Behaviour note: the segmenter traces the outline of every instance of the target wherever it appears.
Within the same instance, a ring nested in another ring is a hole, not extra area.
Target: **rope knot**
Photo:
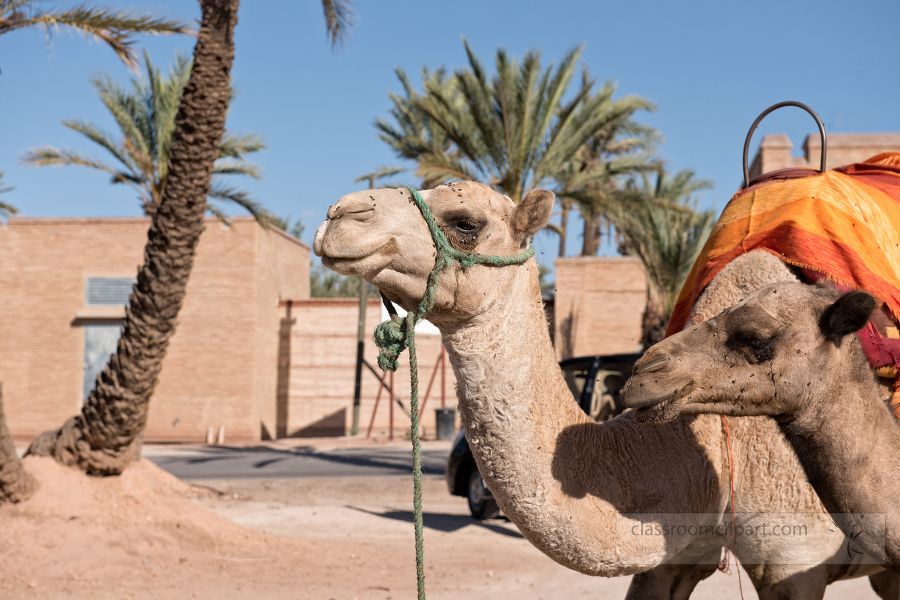
[[[379,367],[384,371],[396,371],[399,365],[398,360],[400,355],[408,346],[408,335],[405,319],[396,316],[376,326],[374,337],[375,343],[380,350],[378,358]]]
[[[466,270],[472,267],[477,261],[475,253],[468,253],[459,257],[458,260],[463,270]]]

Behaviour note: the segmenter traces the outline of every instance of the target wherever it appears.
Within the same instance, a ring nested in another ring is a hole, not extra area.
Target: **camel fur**
[[[435,305],[427,318],[438,327],[456,376],[460,415],[478,468],[504,512],[530,542],[558,563],[586,574],[611,577],[635,573],[628,598],[688,598],[696,583],[713,573],[728,536],[723,535],[716,546],[697,548],[693,536],[659,536],[640,539],[628,534],[635,513],[680,513],[703,516],[710,525],[722,524],[731,512],[729,460],[722,420],[710,415],[680,417],[663,427],[641,427],[630,412],[606,423],[594,423],[576,406],[556,362],[542,306],[536,262],[532,259],[519,266],[450,268],[441,275]],[[405,309],[414,311],[422,297],[436,254],[428,229],[407,190],[382,189],[348,194],[332,206],[315,236],[314,250],[325,266],[345,275],[360,275]],[[518,206],[485,185],[464,181],[421,192],[450,243],[461,250],[493,255],[515,255],[527,247],[531,236],[550,220],[554,196],[546,192],[530,192]],[[737,514],[767,513],[826,513],[776,424],[769,419],[747,418],[730,420],[734,458],[735,506]],[[839,578],[864,575],[881,569],[826,563],[846,550],[846,538],[837,531],[816,546],[803,547],[768,537],[760,550],[766,560],[742,560],[760,597],[821,598],[827,584]],[[730,280],[724,271],[695,309],[703,319],[749,288],[794,277],[777,259],[751,253],[741,258],[747,273]]]
[[[873,296],[859,290],[844,294],[830,285],[811,286],[794,283],[781,283],[767,286],[708,321],[686,329],[655,346],[635,366],[634,374],[626,387],[626,404],[637,409],[637,420],[663,422],[679,414],[768,415],[774,418],[797,454],[806,474],[835,520],[854,541],[856,546],[870,555],[882,558],[890,569],[900,573],[900,513],[895,502],[900,495],[900,473],[895,460],[900,453],[900,429],[883,400],[882,390],[854,333],[865,325],[877,303]]]

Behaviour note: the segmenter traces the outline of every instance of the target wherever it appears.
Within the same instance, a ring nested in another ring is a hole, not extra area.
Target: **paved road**
[[[261,446],[244,448],[210,446],[185,448],[145,446],[144,456],[160,467],[179,478],[188,480],[213,479],[332,477],[376,476],[412,474],[411,450],[409,446],[321,449],[306,447],[284,449]],[[448,447],[444,443],[440,447],[423,449],[423,473],[433,475],[444,475]]]

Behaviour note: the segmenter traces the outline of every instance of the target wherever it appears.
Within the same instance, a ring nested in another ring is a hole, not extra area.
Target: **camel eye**
[[[441,227],[451,245],[461,251],[468,252],[473,252],[478,243],[480,233],[484,227],[485,223],[463,214],[458,214],[455,216],[450,216],[447,220],[447,225]]]
[[[729,312],[726,318],[725,328],[727,335],[726,344],[729,349],[743,353],[749,362],[758,363],[772,360],[776,353],[776,346],[783,328],[780,322],[759,307],[751,305],[742,305]]]
[[[754,340],[749,344],[750,350],[756,362],[764,362],[772,360],[776,354],[775,347],[778,337],[770,337],[768,338],[761,338]]]
[[[757,363],[769,361],[774,358],[778,336],[769,336],[761,335],[758,331],[752,330],[742,330],[732,331],[726,341],[726,345],[730,350],[735,351],[743,352],[751,363]]]

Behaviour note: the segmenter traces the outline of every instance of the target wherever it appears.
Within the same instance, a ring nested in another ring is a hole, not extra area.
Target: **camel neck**
[[[533,544],[562,565],[588,574],[610,576],[633,573],[670,558],[682,548],[661,537],[643,540],[622,536],[623,513],[711,513],[719,510],[717,469],[709,464],[718,457],[697,453],[692,420],[683,419],[666,428],[638,428],[629,414],[606,424],[594,423],[579,407],[568,388],[555,358],[540,297],[536,267],[531,260],[501,298],[499,293],[488,310],[455,327],[443,329],[443,340],[456,376],[460,415],[478,468],[504,512]],[[670,494],[658,494],[658,486],[665,480]],[[662,455],[652,448],[673,448]]]
[[[535,273],[533,286],[530,273],[524,273],[513,282],[507,294],[495,298],[491,309],[443,336],[456,377],[461,421],[480,472],[503,510],[529,540],[553,558],[569,567],[585,572],[591,569],[584,564],[585,557],[569,546],[580,537],[578,530],[583,524],[572,522],[576,511],[569,511],[559,483],[553,476],[553,460],[558,437],[563,429],[590,421],[577,405],[561,375],[550,340]],[[535,269],[530,262],[522,271]]]
[[[537,443],[549,456],[561,428],[591,421],[577,405],[560,372],[551,341],[536,278],[523,276],[516,279],[507,295],[495,299],[491,309],[443,337],[451,362],[457,372],[461,416],[472,445],[477,446],[480,435],[503,435],[515,443]]]
[[[865,549],[873,557],[882,556],[886,561],[886,566],[894,570],[900,569],[900,514],[895,503],[900,494],[900,472],[893,466],[900,453],[900,427],[881,399],[877,385],[860,350],[857,356],[841,357],[840,366],[825,387],[828,391],[807,400],[796,414],[780,422],[781,429],[796,452],[810,482],[834,520],[860,549]]]
[[[493,307],[452,332],[444,335],[444,341],[457,376],[461,417],[471,445],[476,450],[483,437],[503,439],[504,448],[517,447],[517,452],[524,452],[527,445],[533,458],[549,465],[559,432],[565,427],[591,421],[577,405],[561,374],[550,338],[536,277],[529,277],[527,272],[512,283],[509,293],[494,300]]]

